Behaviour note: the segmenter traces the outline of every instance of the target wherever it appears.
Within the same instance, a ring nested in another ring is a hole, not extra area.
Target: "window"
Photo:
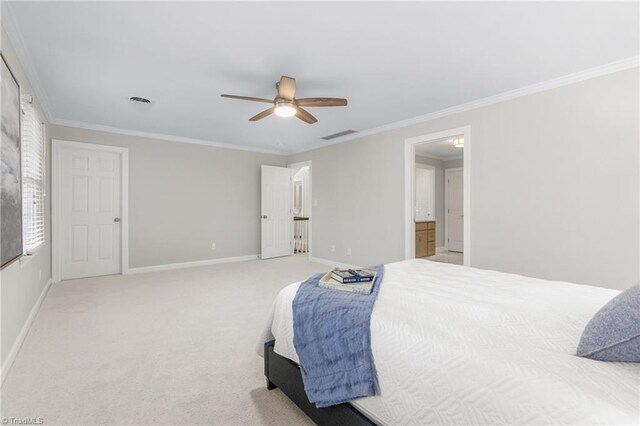
[[[23,225],[24,252],[28,254],[44,243],[45,237],[44,221],[45,173],[45,158],[44,125],[39,113],[33,104],[33,99],[30,95],[22,98],[22,155]]]

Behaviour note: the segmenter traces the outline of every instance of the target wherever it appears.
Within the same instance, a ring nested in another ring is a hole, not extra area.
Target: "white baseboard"
[[[220,264],[255,260],[261,257],[257,255],[252,255],[232,257],[211,259],[179,263],[157,265],[151,266],[129,268],[124,274],[131,274],[153,272],[170,270],[187,268]]]
[[[309,261],[313,262],[341,268],[342,269],[353,269],[358,268],[360,267],[356,265],[352,265],[334,261],[326,259],[310,256]]]
[[[41,293],[29,314],[21,330],[1,367],[1,384],[5,380],[26,337],[44,299],[52,283],[52,279],[50,278],[45,285]]]

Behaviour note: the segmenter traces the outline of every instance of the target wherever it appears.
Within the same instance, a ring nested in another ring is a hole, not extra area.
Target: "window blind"
[[[44,125],[30,95],[22,98],[22,163],[23,207],[23,227],[24,251],[28,254],[45,242],[45,236],[44,222],[45,218],[44,206],[45,188],[45,160]]]

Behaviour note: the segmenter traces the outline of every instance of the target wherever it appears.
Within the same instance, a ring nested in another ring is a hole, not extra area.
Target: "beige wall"
[[[312,217],[312,252],[314,257],[355,265],[367,265],[400,260],[404,251],[404,215],[403,164],[404,152],[386,138],[383,133],[367,137],[288,157],[290,163],[312,160],[312,195],[314,202]],[[347,255],[347,248],[352,248],[352,255]],[[330,251],[333,244],[336,252]]]
[[[31,312],[51,275],[50,196],[45,201],[45,224],[46,234],[45,243],[33,257],[17,261],[4,268],[0,273],[1,325],[1,353],[3,378],[5,374],[9,354],[17,349],[18,337],[25,326]],[[17,58],[9,39],[2,28],[1,43],[2,53],[21,87],[22,92],[34,95],[34,91]],[[50,177],[50,147],[47,145],[47,155],[46,174]],[[35,104],[44,118],[37,98],[35,98]],[[50,194],[50,179],[47,179],[47,193]]]
[[[260,164],[285,166],[285,156],[226,149],[60,126],[50,125],[50,137],[56,139],[126,147],[129,151],[129,264],[130,268],[260,254]],[[216,243],[218,249],[211,251],[211,243]]]
[[[313,160],[313,198],[318,200],[313,223],[313,256],[346,263],[364,265],[401,260],[404,256],[404,139],[468,125],[471,125],[471,265],[543,278],[569,281],[622,289],[633,285],[639,279],[639,197],[638,68],[600,77],[477,109],[291,156],[290,161]],[[356,161],[371,167],[349,167]],[[345,255],[348,246],[354,251],[351,256]],[[332,243],[337,247],[335,253],[330,250]],[[334,208],[347,205],[355,208]]]

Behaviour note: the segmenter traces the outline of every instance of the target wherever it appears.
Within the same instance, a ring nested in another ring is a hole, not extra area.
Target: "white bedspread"
[[[378,423],[395,425],[436,424],[640,424],[640,364],[610,363],[579,358],[573,355],[584,326],[598,309],[617,294],[615,290],[528,278],[521,276],[420,260],[411,260],[386,265],[385,277],[371,320],[372,346],[381,392],[379,396],[358,399],[351,403]],[[292,304],[299,283],[283,288],[276,301],[264,338],[275,337],[277,354],[299,362],[293,344]]]

